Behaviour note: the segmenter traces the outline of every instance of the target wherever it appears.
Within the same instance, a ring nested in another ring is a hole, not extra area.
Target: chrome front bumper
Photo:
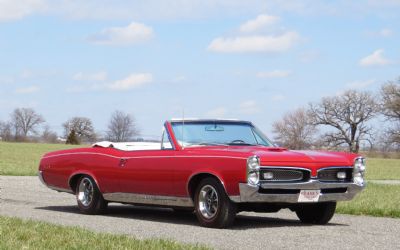
[[[238,203],[246,202],[267,203],[298,203],[298,201],[300,190],[331,190],[330,192],[321,192],[318,202],[335,201],[341,201],[350,200],[365,187],[365,182],[361,183],[343,183],[321,182],[318,180],[311,180],[307,182],[297,183],[261,183],[257,186],[253,186],[246,183],[239,183],[240,196],[230,196],[231,200]],[[281,192],[273,193],[262,193],[262,190],[278,190]],[[342,188],[346,188],[346,192],[331,192],[335,190],[331,189],[339,189]],[[288,190],[287,194],[284,190]],[[295,193],[297,189],[299,192]]]
[[[38,171],[38,177],[40,181],[43,185],[47,186],[47,185],[44,180],[43,176],[43,172],[42,171]]]

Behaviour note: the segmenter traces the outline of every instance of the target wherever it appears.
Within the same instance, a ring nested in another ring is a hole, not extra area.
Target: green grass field
[[[87,230],[76,227],[65,227],[42,222],[28,221],[15,218],[5,217],[0,216],[0,249],[144,249],[194,249],[207,249],[206,247],[198,245],[181,244],[174,241],[159,239],[139,240],[126,236],[92,232]]]
[[[28,143],[14,143],[0,142],[0,175],[9,175],[22,176],[37,175],[38,167],[40,159],[44,153],[57,150],[73,148],[78,146],[67,145],[63,144],[50,144]]]
[[[367,162],[366,180],[400,180],[400,159],[391,159],[373,158],[369,159],[368,157]]]
[[[380,184],[368,183],[366,188],[353,200],[344,202],[339,202],[337,208],[338,213],[358,215],[365,215],[381,217],[387,217],[400,218],[400,185],[384,185]]]

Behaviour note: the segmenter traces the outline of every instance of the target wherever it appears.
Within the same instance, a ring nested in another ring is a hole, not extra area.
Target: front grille
[[[318,179],[323,182],[350,182],[352,179],[352,172],[353,172],[352,168],[326,168],[328,169],[323,169],[318,171]],[[346,177],[345,179],[341,179],[337,178],[337,173],[339,172],[344,172],[346,173]]]
[[[310,172],[306,170],[296,169],[287,169],[283,168],[275,169],[266,168],[260,170],[260,180],[264,181],[277,182],[307,181],[310,177]],[[264,173],[272,173],[273,177],[272,179],[268,179],[264,178]]]

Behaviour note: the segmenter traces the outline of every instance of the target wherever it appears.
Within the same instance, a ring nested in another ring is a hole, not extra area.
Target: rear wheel
[[[214,178],[210,177],[202,180],[196,189],[195,196],[195,209],[196,215],[199,221],[201,226],[207,227],[218,228],[223,228],[232,225],[236,215],[236,204],[231,201],[227,195],[222,185],[219,181]]]
[[[97,186],[95,182],[91,177],[87,176],[82,176],[78,181],[76,188],[76,193],[77,203],[79,208],[82,213],[89,214],[99,214],[103,212],[107,207],[107,203],[104,199]]]
[[[326,202],[322,203],[312,204],[307,204],[300,207],[296,210],[296,213],[301,222],[309,224],[316,224],[323,225],[328,223],[334,215],[336,207],[336,202]]]

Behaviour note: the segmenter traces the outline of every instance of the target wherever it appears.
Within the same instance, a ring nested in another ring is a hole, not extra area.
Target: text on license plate
[[[320,194],[320,190],[301,190],[299,195],[298,202],[318,202]]]

